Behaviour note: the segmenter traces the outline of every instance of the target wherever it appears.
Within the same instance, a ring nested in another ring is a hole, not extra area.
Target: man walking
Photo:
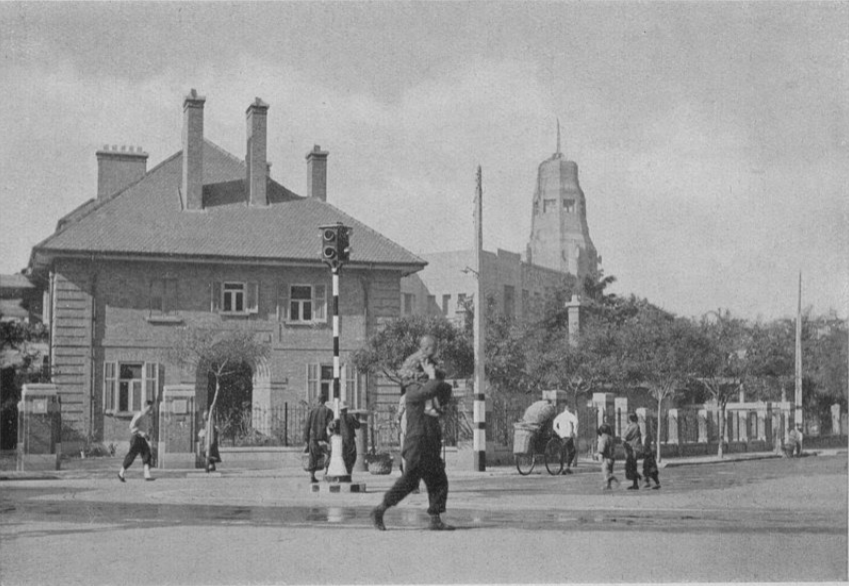
[[[402,475],[385,494],[381,503],[370,512],[373,523],[378,530],[386,530],[383,519],[386,510],[397,504],[418,487],[419,482],[423,480],[428,492],[430,522],[429,530],[451,530],[455,528],[442,522],[440,515],[445,512],[448,493],[448,481],[440,454],[442,443],[440,423],[438,415],[451,399],[452,387],[444,381],[444,375],[437,371],[432,356],[421,359],[420,364],[422,370],[427,377],[427,381],[416,380],[408,385],[405,392],[406,402],[407,431],[402,453],[406,465]]]
[[[309,455],[308,468],[311,483],[318,483],[315,472],[322,467],[318,464],[323,461],[324,451],[320,442],[328,443],[328,427],[333,419],[333,411],[326,406],[327,398],[326,393],[320,393],[318,400],[318,404],[309,412],[304,431],[304,438],[306,445],[306,451]]]
[[[560,437],[566,451],[565,462],[565,467],[562,474],[571,474],[573,465],[577,465],[577,456],[576,441],[578,430],[578,418],[572,405],[567,403],[562,413],[553,420],[553,428],[555,433]]]
[[[153,405],[153,401],[147,401],[143,408],[134,415],[129,426],[131,434],[129,450],[118,473],[118,477],[121,482],[125,482],[125,472],[131,466],[137,455],[140,455],[142,459],[144,472],[144,477],[146,481],[150,481],[154,480],[151,476],[150,470],[151,458],[151,451],[149,441],[149,416],[152,410]]]

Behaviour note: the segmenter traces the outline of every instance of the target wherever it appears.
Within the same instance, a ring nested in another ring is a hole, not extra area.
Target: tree
[[[635,315],[625,320],[619,331],[617,357],[623,370],[623,379],[633,385],[645,387],[658,404],[658,425],[663,420],[663,404],[674,397],[678,391],[684,388],[695,370],[700,356],[706,349],[705,339],[690,320],[678,317],[648,304]],[[661,461],[660,438],[656,437],[657,461]]]
[[[46,354],[44,348],[48,339],[48,328],[42,323],[32,324],[19,321],[4,321],[0,318],[0,448],[7,449],[14,447],[16,440],[15,432],[18,413],[17,405],[21,397],[21,388],[26,384],[50,382],[52,374],[50,368],[44,365],[43,360]]]
[[[737,396],[744,383],[751,375],[753,362],[751,353],[747,349],[751,344],[752,337],[743,320],[732,317],[729,311],[710,312],[702,317],[700,324],[701,333],[706,343],[702,350],[698,366],[699,371],[694,378],[702,384],[716,403],[719,411],[719,427],[718,456],[723,458],[726,418],[726,407],[730,398]]]
[[[171,345],[170,356],[172,361],[201,371],[214,379],[215,387],[213,398],[208,408],[209,429],[206,435],[206,449],[208,454],[213,435],[212,426],[215,419],[215,409],[220,393],[222,380],[229,375],[238,372],[245,363],[255,370],[258,364],[269,356],[270,350],[268,344],[257,341],[255,332],[249,329],[219,329],[187,326],[176,331]]]
[[[391,320],[367,340],[365,344],[353,353],[352,360],[358,370],[362,372],[379,372],[395,383],[401,384],[401,377],[399,371],[405,359],[418,350],[421,337],[427,334],[434,336],[439,346],[439,357],[448,378],[460,378],[469,376],[473,369],[473,351],[467,336],[443,316],[435,316],[413,315]]]

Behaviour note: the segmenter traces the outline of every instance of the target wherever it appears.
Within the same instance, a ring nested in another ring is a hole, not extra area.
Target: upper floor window
[[[177,280],[173,278],[155,278],[150,281],[149,305],[150,315],[155,316],[163,316],[176,314],[177,308]]]
[[[552,209],[556,210],[556,200],[552,199],[545,199],[543,202],[543,213],[547,213],[550,209]]]
[[[449,294],[443,294],[442,299],[442,311],[444,315],[448,315],[451,295]]]
[[[290,323],[313,323],[326,322],[327,314],[326,286],[324,284],[314,285],[301,284],[291,285],[281,284],[278,294],[278,320]]]
[[[222,283],[216,282],[212,284],[212,309],[225,314],[238,315],[244,315],[258,312],[259,291],[258,282],[246,282],[228,281]]]
[[[564,199],[563,202],[563,208],[569,213],[574,213],[575,211],[575,200],[573,199]]]

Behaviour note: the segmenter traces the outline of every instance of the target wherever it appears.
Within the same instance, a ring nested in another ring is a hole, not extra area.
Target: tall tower
[[[586,214],[586,200],[578,181],[578,168],[575,162],[564,159],[561,152],[559,119],[557,125],[557,150],[551,157],[540,164],[538,170],[537,184],[533,199],[531,234],[527,248],[527,259],[530,263],[575,275],[581,281],[587,275],[597,270],[600,259],[590,237]]]

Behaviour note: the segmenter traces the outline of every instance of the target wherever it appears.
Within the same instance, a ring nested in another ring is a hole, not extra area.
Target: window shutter
[[[247,283],[246,308],[247,313],[258,313],[259,284],[256,281]]]
[[[327,303],[326,296],[326,285],[322,284],[313,286],[313,317],[314,321],[327,321],[327,314],[326,307]]]
[[[103,410],[109,412],[114,411],[116,398],[117,384],[117,363],[113,362],[104,362],[103,379]]]
[[[277,309],[277,320],[283,322],[288,321],[289,317],[289,287],[287,282],[278,282]]]
[[[210,285],[210,311],[215,313],[220,311],[221,301],[221,282],[213,281]]]
[[[306,365],[307,367],[307,402],[310,404],[317,400],[318,394],[320,365],[316,363],[311,363]]]
[[[158,397],[159,383],[159,374],[160,368],[158,363],[144,363],[144,401],[156,401]]]

